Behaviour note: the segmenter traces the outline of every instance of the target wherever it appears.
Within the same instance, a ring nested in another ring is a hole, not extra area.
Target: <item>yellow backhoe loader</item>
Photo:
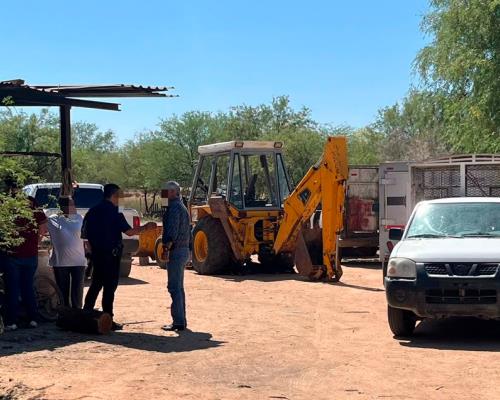
[[[234,264],[248,262],[252,255],[258,255],[259,261],[266,268],[288,270],[295,265],[299,273],[314,279],[325,278],[338,281],[343,273],[337,256],[337,235],[342,228],[345,186],[348,173],[346,137],[328,137],[323,154],[319,162],[312,166],[296,187],[292,189],[283,158],[281,142],[247,141],[235,141],[199,146],[199,160],[189,200],[189,208],[193,225],[193,267],[199,274],[215,274],[231,268]],[[314,218],[319,208],[322,218]]]

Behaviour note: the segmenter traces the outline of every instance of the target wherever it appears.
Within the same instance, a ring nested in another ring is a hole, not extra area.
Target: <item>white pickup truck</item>
[[[48,217],[58,211],[57,202],[59,195],[61,183],[38,183],[25,186],[23,190],[29,196],[33,197],[41,208],[42,207]],[[103,186],[99,184],[85,183],[80,183],[74,190],[73,195],[78,214],[84,216],[89,209],[101,201],[103,196]],[[121,263],[120,275],[125,278],[130,274],[132,259],[132,255],[137,251],[139,244],[139,237],[135,236],[129,237],[124,234],[123,239],[124,248]],[[120,212],[122,212],[130,226],[135,227],[140,226],[140,215],[135,209],[120,207]]]

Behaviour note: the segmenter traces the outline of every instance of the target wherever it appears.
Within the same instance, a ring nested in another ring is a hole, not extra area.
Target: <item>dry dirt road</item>
[[[188,270],[186,277],[189,326],[192,331],[179,334],[161,332],[160,326],[169,320],[165,272],[155,267],[134,267],[130,278],[123,281],[118,290],[116,312],[119,320],[128,323],[123,331],[106,336],[88,336],[60,331],[47,323],[36,330],[4,334],[0,339],[0,399],[332,399],[500,399],[500,356],[500,325],[496,321],[454,320],[420,324],[415,339],[402,341],[393,339],[387,326],[385,311],[386,307],[378,265],[347,266],[342,282],[337,284],[311,283],[293,275],[268,275],[205,277]]]

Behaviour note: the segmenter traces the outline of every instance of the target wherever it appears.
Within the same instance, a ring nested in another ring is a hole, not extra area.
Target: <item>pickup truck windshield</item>
[[[464,237],[487,237],[500,238],[500,203],[432,203],[419,206],[413,219],[410,224],[406,238],[421,238]]]
[[[97,204],[102,200],[103,192],[101,188],[75,188],[73,197],[75,202],[76,208],[90,208]],[[59,196],[60,188],[37,188],[35,198],[37,204],[43,208],[58,208],[57,201]]]

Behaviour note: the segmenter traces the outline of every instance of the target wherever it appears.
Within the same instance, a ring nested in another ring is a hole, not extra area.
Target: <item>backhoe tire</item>
[[[397,337],[407,337],[412,336],[416,325],[416,317],[414,313],[410,311],[396,308],[394,308],[388,305],[388,318],[389,326],[393,334]]]
[[[125,278],[129,276],[131,271],[132,263],[132,259],[131,254],[126,253],[128,254],[123,254],[120,261],[120,277]]]
[[[149,257],[139,257],[139,265],[142,266],[148,266],[149,264]]]
[[[155,244],[154,251],[155,260],[158,266],[162,269],[167,269],[167,262],[162,260],[161,256],[162,252],[162,245],[163,245],[161,236],[156,240]]]
[[[232,250],[228,238],[220,221],[211,217],[204,217],[198,221],[193,231],[193,242],[192,261],[194,270],[202,275],[212,275],[223,272],[231,266],[233,259]]]

